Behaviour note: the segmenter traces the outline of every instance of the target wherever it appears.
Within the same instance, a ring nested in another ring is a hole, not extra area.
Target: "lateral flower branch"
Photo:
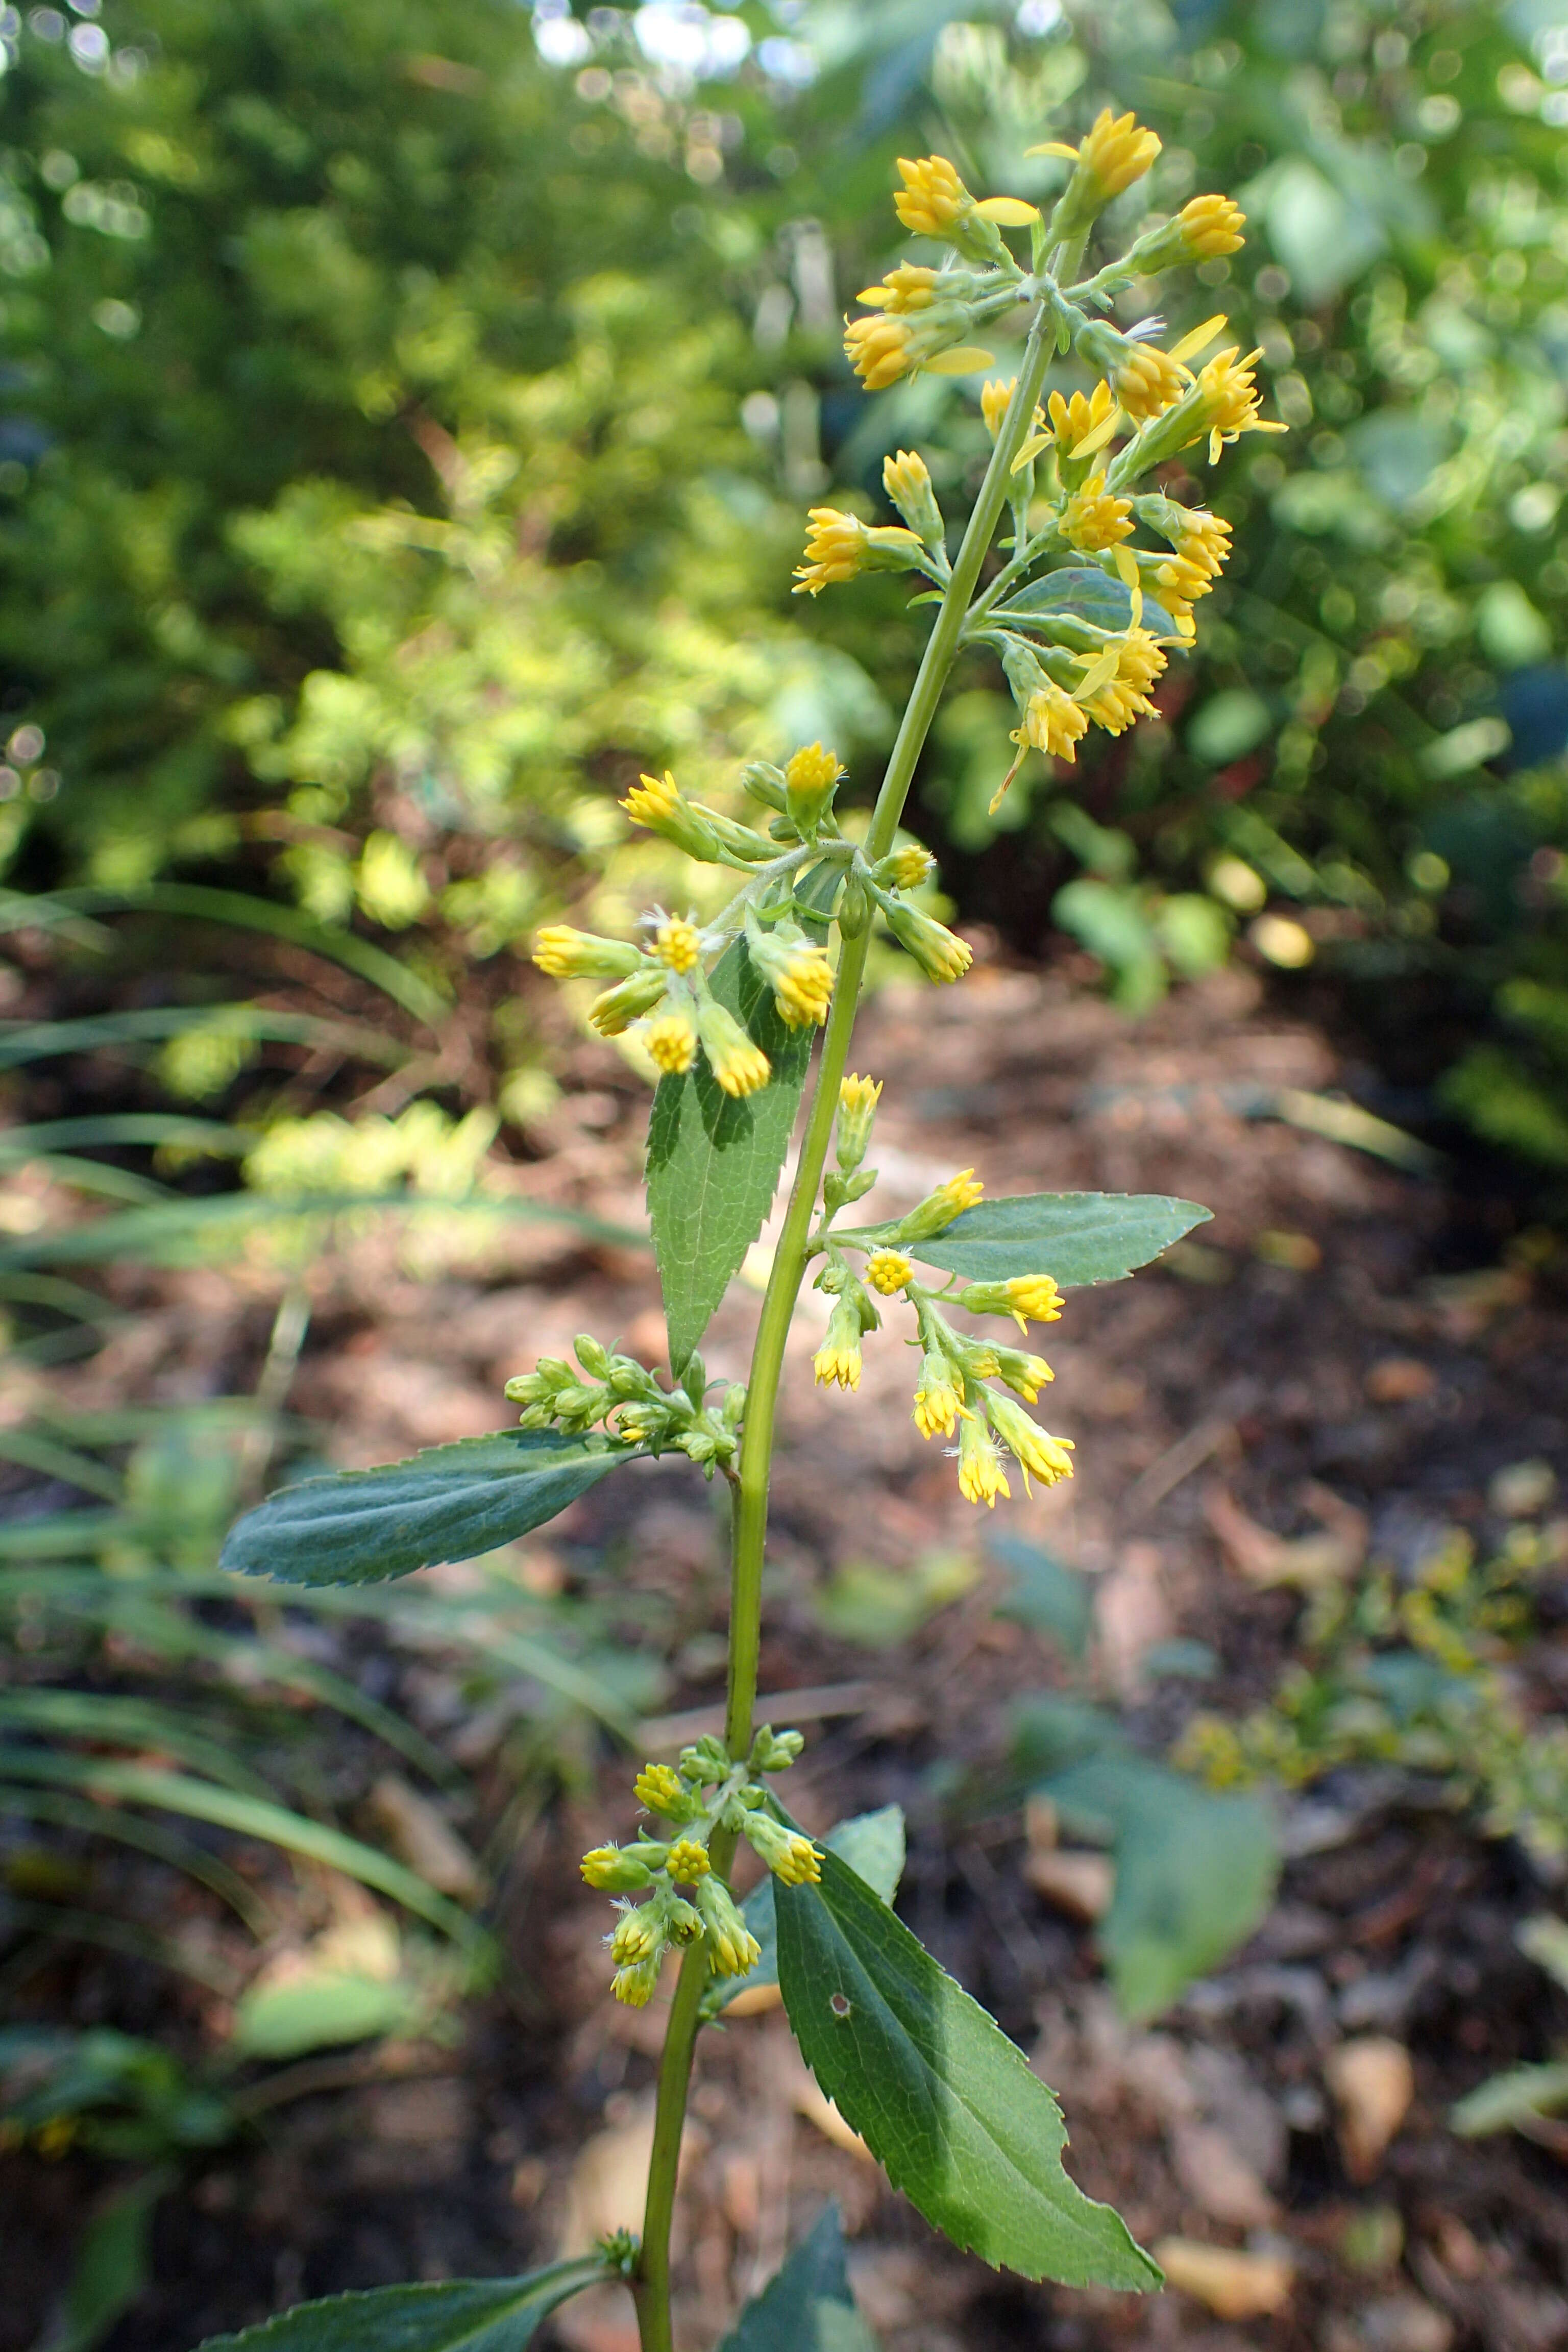
[[[1160,319],[1115,324],[1116,299],[1156,271],[1234,252],[1244,224],[1228,196],[1202,194],[1085,275],[1085,247],[1105,205],[1146,174],[1160,148],[1152,131],[1105,110],[1079,144],[1035,148],[1072,166],[1050,212],[1006,194],[976,199],[945,157],[900,162],[896,214],[924,248],[865,291],[845,350],[868,391],[927,372],[978,375],[992,361],[979,337],[1011,321],[1026,328],[1017,374],[977,390],[992,456],[968,518],[944,516],[924,457],[900,448],[882,469],[894,523],[814,508],[795,588],[815,597],[870,570],[915,573],[936,615],[868,824],[840,812],[845,766],[819,741],[743,770],[743,819],[688,796],[671,773],[643,776],[621,803],[627,818],[700,865],[729,870],[732,896],[713,915],[651,907],[629,940],[551,924],[534,946],[546,974],[599,983],[587,1017],[599,1035],[636,1040],[658,1073],[647,1158],[649,1212],[669,1335],[668,1378],[589,1334],[508,1384],[521,1426],[397,1464],[283,1488],[231,1532],[227,1563],[303,1582],[354,1581],[479,1554],[539,1526],[631,1458],[680,1453],[730,1492],[732,1552],[724,1727],[637,1774],[638,1833],[584,1856],[584,1879],[616,1900],[605,1965],[616,1998],[640,2009],[664,1991],[672,1963],[642,2236],[607,2242],[599,2260],[514,2284],[536,2314],[599,2276],[625,2277],[635,2296],[642,2352],[672,2352],[669,2231],[696,2035],[740,1985],[773,1969],[801,2050],[826,2092],[921,2212],[960,2245],[1027,2277],[1143,2290],[1160,2278],[1115,2213],[1084,2197],[1060,2165],[1064,2131],[1051,2092],[889,1907],[898,1874],[841,1824],[817,1840],[791,1820],[773,1785],[802,1751],[801,1734],[755,1725],[771,1461],[786,1339],[807,1276],[830,1304],[814,1375],[848,1396],[860,1387],[865,1347],[895,1318],[913,1355],[910,1411],[920,1436],[949,1446],[961,1496],[981,1507],[1073,1475],[1074,1448],[1029,1412],[1054,1377],[1029,1328],[1059,1321],[1070,1288],[1131,1275],[1207,1214],[1177,1199],[1068,1193],[989,1198],[973,1169],[956,1171],[904,1213],[846,1221],[879,1183],[870,1158],[883,1084],[849,1069],[852,1034],[872,937],[891,938],[934,983],[961,982],[972,951],[928,903],[935,861],[900,825],[916,764],[956,657],[994,657],[1018,709],[1010,781],[1031,752],[1071,767],[1091,727],[1117,736],[1152,710],[1152,691],[1228,558],[1229,528],[1191,493],[1190,470],[1247,433],[1282,429],[1260,416],[1255,365],[1213,317],[1167,348]],[[744,1383],[710,1381],[698,1342],[763,1223],[806,1100],[797,1156]],[[768,2319],[769,2339],[816,2340],[806,2307]],[[732,1874],[742,1844],[764,1867],[743,1899]],[[897,2085],[933,2085],[917,2115]]]

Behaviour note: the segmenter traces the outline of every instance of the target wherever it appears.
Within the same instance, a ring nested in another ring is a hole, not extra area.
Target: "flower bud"
[[[620,804],[633,822],[652,830],[698,860],[714,862],[720,844],[712,825],[681,793],[668,771],[659,779],[644,774]]]
[[[653,1905],[624,1913],[610,1939],[611,1957],[619,1966],[648,1959],[661,1953],[665,1940],[661,1922]]]
[[[873,879],[885,887],[894,887],[908,892],[920,888],[933,875],[936,861],[930,851],[918,842],[910,841],[900,845],[878,862],[871,869]]]
[[[650,1763],[646,1765],[634,1782],[634,1794],[640,1806],[673,1822],[681,1823],[691,1821],[701,1812],[701,1805],[673,1769],[667,1765]]]
[[[704,1359],[694,1349],[687,1360],[680,1377],[680,1386],[693,1407],[700,1410],[705,1400],[708,1384],[708,1375]]]
[[[833,976],[825,948],[811,939],[795,924],[785,920],[771,928],[764,927],[749,907],[744,923],[748,954],[753,967],[773,989],[776,1011],[788,1027],[798,1028],[825,1023],[832,999]]]
[[[810,1839],[787,1829],[766,1812],[761,1811],[747,1814],[743,1825],[744,1835],[772,1873],[788,1886],[819,1883],[821,1875],[820,1860]]]
[[[781,814],[786,806],[784,772],[770,762],[757,761],[748,764],[742,771],[742,784],[746,793],[764,805]]]
[[[872,903],[860,875],[852,872],[847,878],[836,915],[841,938],[846,940],[853,940],[863,935],[870,920]]]
[[[732,1014],[710,997],[705,997],[698,1008],[698,1026],[700,1042],[719,1087],[732,1097],[742,1098],[759,1091],[768,1082],[772,1067],[766,1054],[756,1045]]]
[[[607,1038],[622,1034],[638,1018],[652,1012],[666,995],[669,972],[661,966],[639,971],[595,999],[589,1012],[589,1023],[601,1036]]]
[[[1139,269],[1148,275],[1167,268],[1231,256],[1243,247],[1246,215],[1227,194],[1211,194],[1192,197],[1177,216],[1145,238],[1140,238],[1135,251]]]
[[[678,1759],[678,1767],[682,1779],[698,1785],[716,1783],[725,1779],[731,1770],[731,1760],[722,1740],[713,1734],[706,1734],[699,1740],[681,1750]]]
[[[1041,1429],[1011,1398],[987,1388],[983,1393],[986,1415],[992,1426],[1016,1456],[1027,1477],[1037,1476],[1046,1486],[1053,1486],[1072,1475],[1071,1442],[1056,1438]]]
[[[929,1440],[934,1433],[952,1437],[958,1411],[963,1402],[962,1389],[946,1357],[933,1349],[923,1356],[921,1378],[915,1392],[912,1415],[921,1436]]]
[[[531,961],[547,975],[555,978],[622,978],[636,972],[644,961],[641,950],[634,945],[576,930],[566,924],[545,927],[536,936]]]
[[[580,1868],[584,1882],[595,1890],[612,1893],[629,1893],[645,1888],[653,1883],[653,1871],[647,1864],[632,1854],[612,1845],[592,1850],[582,1858]]]
[[[847,1174],[858,1168],[868,1150],[883,1083],[851,1074],[841,1079],[837,1122],[837,1157],[838,1168]]]
[[[711,1864],[706,1847],[693,1839],[683,1837],[676,1841],[669,1848],[667,1864],[668,1874],[672,1881],[682,1883],[694,1883],[710,1871]]]
[[[788,814],[802,835],[809,838],[832,804],[839,782],[847,772],[834,752],[816,742],[795,751],[784,770]]]
[[[764,1772],[776,1772],[791,1767],[804,1750],[805,1735],[795,1728],[774,1733],[771,1726],[763,1726],[755,1735],[750,1761],[753,1769]]]
[[[813,1367],[816,1383],[823,1385],[837,1384],[847,1390],[858,1390],[862,1371],[861,1341],[864,1328],[858,1307],[853,1297],[840,1297],[835,1303],[823,1343],[815,1354]]]
[[[1053,1322],[1060,1318],[1061,1295],[1055,1279],[1047,1275],[1010,1277],[1001,1282],[977,1282],[968,1285],[958,1302],[967,1312],[1012,1315],[1022,1326],[1027,1320]]]
[[[862,570],[903,571],[919,566],[922,544],[915,533],[900,527],[868,526],[854,516],[826,507],[808,510],[810,526],[803,563],[795,569],[795,592],[818,594],[824,586],[849,580]],[[860,322],[882,326],[886,321]]]
[[[761,1956],[760,1946],[750,1932],[726,1885],[711,1874],[697,1882],[694,1903],[707,1931],[713,1965],[721,1975],[743,1975],[752,1968]]]
[[[998,1451],[984,1426],[974,1414],[965,1412],[959,1421],[960,1490],[965,1500],[993,1507],[998,1495],[1010,1499],[1011,1492]]]
[[[910,1260],[898,1252],[888,1249],[879,1249],[867,1258],[865,1272],[868,1284],[880,1295],[890,1297],[900,1292],[912,1276],[913,1269]]]
[[[616,2000],[632,2008],[646,2007],[657,1989],[661,1970],[663,1956],[662,1952],[619,1969],[612,1979],[612,1991]]]
[[[882,477],[885,491],[911,530],[928,546],[939,546],[944,539],[944,524],[925,461],[918,454],[900,450],[884,460]]]
[[[688,1013],[671,1011],[643,1024],[637,1033],[644,1048],[663,1076],[680,1076],[689,1070],[696,1057],[699,1044],[697,1029]]]
[[[580,1365],[595,1381],[604,1381],[610,1371],[612,1360],[606,1349],[590,1334],[579,1334],[573,1339],[574,1351]]]
[[[963,976],[973,958],[968,944],[923,910],[894,897],[879,900],[889,930],[931,980],[952,983]]]
[[[862,1198],[873,1189],[878,1180],[878,1171],[871,1170],[863,1170],[849,1177],[830,1171],[824,1183],[824,1205],[831,1217],[842,1208]]]
[[[887,1242],[897,1246],[911,1245],[944,1233],[960,1214],[975,1205],[983,1196],[984,1183],[974,1177],[973,1169],[966,1169],[946,1181],[886,1234]]]

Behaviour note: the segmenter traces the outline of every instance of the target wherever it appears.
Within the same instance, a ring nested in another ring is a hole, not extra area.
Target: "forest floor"
[[[1197,1709],[1237,1719],[1263,1706],[1300,1657],[1306,1586],[1354,1585],[1380,1561],[1406,1581],[1458,1530],[1484,1562],[1535,1528],[1534,1631],[1500,1661],[1507,1696],[1526,1721],[1550,1717],[1568,1686],[1568,1534],[1551,1475],[1568,1479],[1568,1299],[1549,1245],[1512,1243],[1441,1176],[1412,1173],[1302,1124],[1346,1077],[1325,1034],[1234,973],[1183,993],[1136,1026],[1063,981],[984,964],[952,992],[889,987],[868,1013],[854,1061],[888,1082],[874,1158],[889,1209],[971,1164],[993,1192],[1082,1188],[1177,1193],[1212,1206],[1215,1222],[1131,1283],[1069,1296],[1060,1325],[1033,1338],[1057,1369],[1039,1414],[1078,1448],[1072,1482],[978,1515],[909,1419],[914,1362],[893,1309],[856,1396],[814,1390],[808,1363],[826,1307],[809,1296],[793,1335],[776,1474],[762,1689],[809,1737],[788,1801],[810,1829],[896,1801],[909,1822],[901,1914],[1026,2050],[1062,2099],[1077,2181],[1118,2205],[1142,2242],[1185,2242],[1172,2268],[1192,2284],[1146,2300],[1015,2284],[949,2252],[887,2185],[805,2074],[781,2010],[761,2006],[701,2042],[677,2226],[680,2345],[706,2352],[829,2196],[843,2211],[858,2300],[888,2352],[1542,2352],[1568,2343],[1568,2136],[1457,2137],[1452,2103],[1506,2065],[1551,2056],[1568,2003],[1514,1941],[1520,1923],[1562,1900],[1522,1849],[1443,1794],[1453,1780],[1386,1759],[1350,1762],[1278,1802],[1286,1858],[1274,1910],[1247,1945],[1150,2024],[1120,2017],[1095,1951],[1107,1864],[1053,1841],[1056,1824],[1002,1773],[1015,1703],[1045,1689],[1094,1697],[1150,1755],[1164,1756]],[[633,2013],[607,1999],[606,1908],[575,1876],[582,1848],[631,1828],[628,1756],[581,1729],[554,1765],[551,1801],[512,1810],[492,1913],[513,1964],[503,1987],[466,2005],[456,2040],[387,2044],[278,2104],[162,2205],[150,2287],[108,2352],[177,2352],[304,2296],[404,2278],[519,2270],[637,2217],[663,2003]],[[363,1465],[506,1423],[503,1380],[588,1329],[657,1360],[662,1338],[650,1259],[544,1223],[520,1228],[477,1269],[411,1270],[383,1241],[352,1240],[315,1270],[313,1322],[289,1399],[341,1465]],[[711,1489],[668,1463],[608,1482],[517,1551],[518,1579],[563,1607],[590,1600],[623,1641],[658,1648],[667,1674],[648,1752],[704,1726],[722,1692],[722,1529]],[[55,1394],[85,1405],[242,1388],[268,1325],[265,1282],[240,1267],[126,1278],[137,1320],[87,1364],[48,1374]],[[540,1198],[635,1223],[643,1097],[608,1049],[581,1045],[530,1189]],[[0,2157],[0,2196],[16,2217],[0,2347],[21,2352],[46,2319],[73,2226],[108,2176],[82,2157]],[[100,1951],[54,1956],[16,1987],[13,2014],[204,2035],[213,2016],[135,1963]],[[1030,1539],[1089,1580],[1095,1632],[1081,1664],[998,1606],[1008,1580],[987,1538]],[[381,1689],[477,1774],[477,1810],[450,1816],[471,1843],[503,1816],[500,1770],[438,1664],[401,1661]],[[573,2352],[636,2352],[627,2299],[605,2289],[552,2323]],[[758,1290],[737,1286],[706,1347],[715,1377],[742,1375]]]

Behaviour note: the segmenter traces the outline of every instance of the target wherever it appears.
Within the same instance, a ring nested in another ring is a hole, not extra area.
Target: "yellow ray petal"
[[[1020,449],[1010,469],[1011,473],[1017,473],[1046,447],[1051,444],[1054,436],[1048,432],[1037,432],[1028,437]]]
[[[1068,453],[1070,459],[1076,460],[1093,454],[1106,446],[1124,425],[1126,421],[1121,409],[1117,406],[1089,432],[1078,441]]]
[[[1002,226],[1016,227],[1026,226],[1041,219],[1038,208],[1024,200],[1004,196],[997,196],[978,202],[974,209],[982,216]]]
[[[1117,676],[1120,665],[1119,649],[1110,646],[1100,654],[1077,687],[1073,688],[1073,699],[1080,703],[1088,701]]]
[[[946,375],[960,375],[991,366],[994,363],[994,353],[974,346],[959,346],[923,362],[925,372]]]
[[[1202,350],[1226,328],[1227,321],[1226,314],[1215,314],[1192,331],[1172,348],[1169,356],[1178,362],[1184,362]]]
[[[1031,146],[1025,151],[1026,157],[1043,156],[1058,157],[1077,163],[1079,156],[1079,149],[1060,142],[1047,142]]]

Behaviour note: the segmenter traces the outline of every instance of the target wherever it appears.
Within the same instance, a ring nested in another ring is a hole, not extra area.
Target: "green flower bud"
[[[588,1885],[601,1892],[627,1893],[642,1890],[653,1883],[653,1870],[639,1857],[613,1846],[594,1849],[583,1857],[580,1867],[582,1876]]]
[[[871,901],[864,883],[858,875],[851,874],[846,883],[837,909],[837,919],[841,935],[845,940],[855,940],[864,933],[871,916]]]
[[[677,1763],[682,1779],[698,1785],[717,1782],[726,1778],[731,1769],[730,1757],[722,1741],[710,1733],[681,1751]]]
[[[805,1743],[804,1734],[795,1728],[775,1733],[770,1726],[763,1726],[755,1736],[751,1758],[752,1769],[765,1772],[775,1772],[790,1768],[803,1751]]]
[[[886,922],[897,940],[915,959],[931,980],[949,982],[957,981],[968,971],[973,956],[969,945],[934,918],[901,899],[884,896],[879,901]]]
[[[700,1881],[695,1889],[695,1904],[707,1931],[713,1965],[720,1974],[734,1976],[747,1974],[761,1956],[759,1945],[750,1932],[727,1886],[718,1877],[710,1875]]]
[[[749,763],[743,770],[741,780],[743,788],[752,797],[783,815],[786,808],[786,789],[784,771],[769,762],[759,761]]]
[[[595,1381],[603,1381],[610,1370],[611,1359],[607,1350],[597,1339],[587,1334],[580,1334],[573,1340],[574,1350],[579,1363]]]

